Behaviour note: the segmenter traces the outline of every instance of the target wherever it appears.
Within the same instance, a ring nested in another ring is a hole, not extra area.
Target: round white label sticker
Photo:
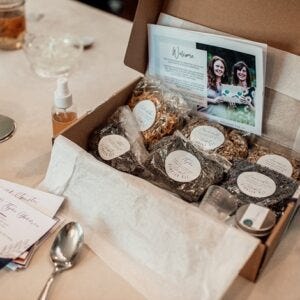
[[[290,177],[292,175],[293,171],[293,167],[289,161],[284,157],[279,155],[272,154],[268,154],[263,156],[258,159],[257,163],[268,168],[278,172],[288,177]]]
[[[272,179],[265,175],[257,172],[244,172],[239,175],[237,179],[237,184],[240,190],[245,194],[252,197],[261,198],[267,197],[273,195],[276,190],[276,185],[274,181]]]
[[[155,121],[156,115],[156,110],[155,106],[153,102],[149,100],[143,100],[138,103],[133,109],[133,113],[139,125],[141,131],[145,131],[151,127]]]
[[[195,156],[188,152],[183,150],[177,150],[172,152],[166,157],[165,164],[165,169],[168,176],[172,179],[178,182],[189,182],[195,179],[200,175],[201,171],[201,165],[199,161]]]
[[[120,135],[116,135],[114,134],[112,135],[108,135],[103,137],[99,142],[98,146],[98,150],[100,157],[104,160],[111,160],[122,155],[128,151],[130,150],[130,144],[126,138]]]
[[[225,140],[225,138],[222,132],[216,128],[211,126],[204,125],[202,126],[198,126],[193,129],[190,135],[190,140],[197,146],[204,150],[211,150],[215,149],[223,144]]]

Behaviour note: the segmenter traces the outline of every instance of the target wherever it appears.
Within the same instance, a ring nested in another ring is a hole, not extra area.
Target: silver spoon
[[[56,275],[70,268],[74,265],[74,261],[79,251],[83,244],[84,237],[83,230],[79,223],[74,222],[70,222],[63,227],[59,232],[56,237],[52,245],[50,252],[50,256],[52,261],[54,265],[54,269],[51,275],[45,285],[38,299],[39,300],[46,300],[49,290]]]

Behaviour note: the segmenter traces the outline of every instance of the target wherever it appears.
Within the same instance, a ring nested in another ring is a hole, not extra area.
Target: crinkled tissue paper
[[[157,299],[172,300],[181,299],[213,300],[220,299],[226,291],[257,246],[259,241],[247,234],[213,219],[196,207],[159,188],[144,180],[116,170],[105,164],[98,161],[84,150],[63,136],[59,136],[55,141],[52,151],[50,163],[44,180],[40,186],[56,194],[64,195],[67,200],[62,211],[66,217],[80,222],[84,227],[86,244],[109,266],[123,277],[135,288],[148,299]]]

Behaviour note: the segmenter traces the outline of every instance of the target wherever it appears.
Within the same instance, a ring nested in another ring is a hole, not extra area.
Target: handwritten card
[[[13,196],[25,202],[29,205],[45,214],[50,217],[54,216],[61,205],[64,199],[62,196],[59,196],[42,191],[11,182],[1,179],[0,180],[0,188],[8,192]]]
[[[8,269],[13,270],[26,269],[29,265],[34,254],[41,244],[53,233],[64,223],[64,218],[61,217],[63,216],[58,217],[60,218],[56,217],[54,219],[56,222],[54,226],[44,235],[34,244],[27,250],[24,252],[17,258],[13,260],[7,265],[6,266]]]
[[[56,222],[56,221],[18,199],[10,194],[10,193],[0,189],[0,258],[8,258],[15,259],[42,237]]]

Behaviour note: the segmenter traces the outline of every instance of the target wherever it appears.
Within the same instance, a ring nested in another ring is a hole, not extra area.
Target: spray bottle
[[[52,118],[53,134],[53,138],[60,134],[63,130],[69,126],[77,120],[77,112],[72,100],[72,95],[68,87],[68,82],[67,78],[62,77],[58,78],[56,91],[54,93],[54,105],[52,108]]]

